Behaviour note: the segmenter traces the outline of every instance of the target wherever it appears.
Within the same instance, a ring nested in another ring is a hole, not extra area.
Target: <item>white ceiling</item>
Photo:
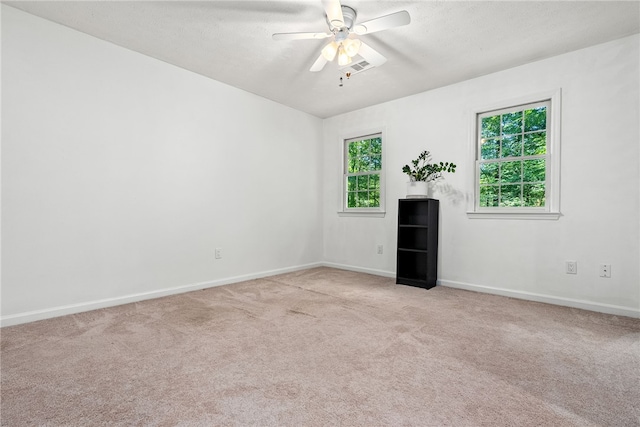
[[[637,33],[640,29],[640,1],[387,1],[341,0],[358,11],[357,23],[405,9],[411,14],[412,24],[360,37],[365,42],[388,58],[384,65],[353,76],[341,87],[337,86],[340,74],[336,63],[327,64],[319,74],[308,71],[328,40],[273,41],[271,35],[276,32],[326,32],[327,28],[321,0],[297,1],[97,1],[3,1],[8,5],[250,92],[302,111],[324,118],[417,93]]]

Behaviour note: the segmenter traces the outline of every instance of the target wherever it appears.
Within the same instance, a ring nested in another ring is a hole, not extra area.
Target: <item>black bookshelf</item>
[[[397,261],[396,283],[430,289],[436,285],[437,273],[438,225],[439,200],[433,199],[400,199],[398,209]]]

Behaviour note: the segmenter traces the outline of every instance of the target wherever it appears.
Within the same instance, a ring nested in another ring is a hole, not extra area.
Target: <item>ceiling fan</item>
[[[345,5],[341,5],[339,0],[321,0],[325,10],[327,23],[329,27],[329,32],[316,32],[276,33],[272,36],[274,40],[322,39],[332,37],[332,41],[323,48],[320,55],[309,70],[315,72],[321,71],[327,63],[333,61],[337,55],[339,67],[345,66],[351,63],[354,56],[359,55],[373,66],[380,66],[387,60],[384,56],[357,38],[349,35],[355,34],[359,36],[409,24],[411,15],[405,10],[401,11],[356,24],[357,13],[355,9]]]

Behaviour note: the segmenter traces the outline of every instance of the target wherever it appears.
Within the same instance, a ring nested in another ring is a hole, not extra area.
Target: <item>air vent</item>
[[[370,64],[366,61],[362,61],[362,62],[352,65],[352,68],[356,71],[362,71],[367,68]]]
[[[340,71],[345,74],[350,73],[353,75],[375,67],[367,61],[363,59],[359,59],[359,60],[347,65],[340,68]]]

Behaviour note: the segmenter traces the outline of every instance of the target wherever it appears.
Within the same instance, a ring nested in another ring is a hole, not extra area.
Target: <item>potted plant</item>
[[[416,159],[411,162],[412,166],[406,164],[401,170],[410,177],[407,188],[407,198],[424,198],[429,197],[429,183],[434,182],[442,178],[443,173],[455,173],[456,164],[449,162],[437,162],[431,163],[431,156],[430,152],[425,150]]]

